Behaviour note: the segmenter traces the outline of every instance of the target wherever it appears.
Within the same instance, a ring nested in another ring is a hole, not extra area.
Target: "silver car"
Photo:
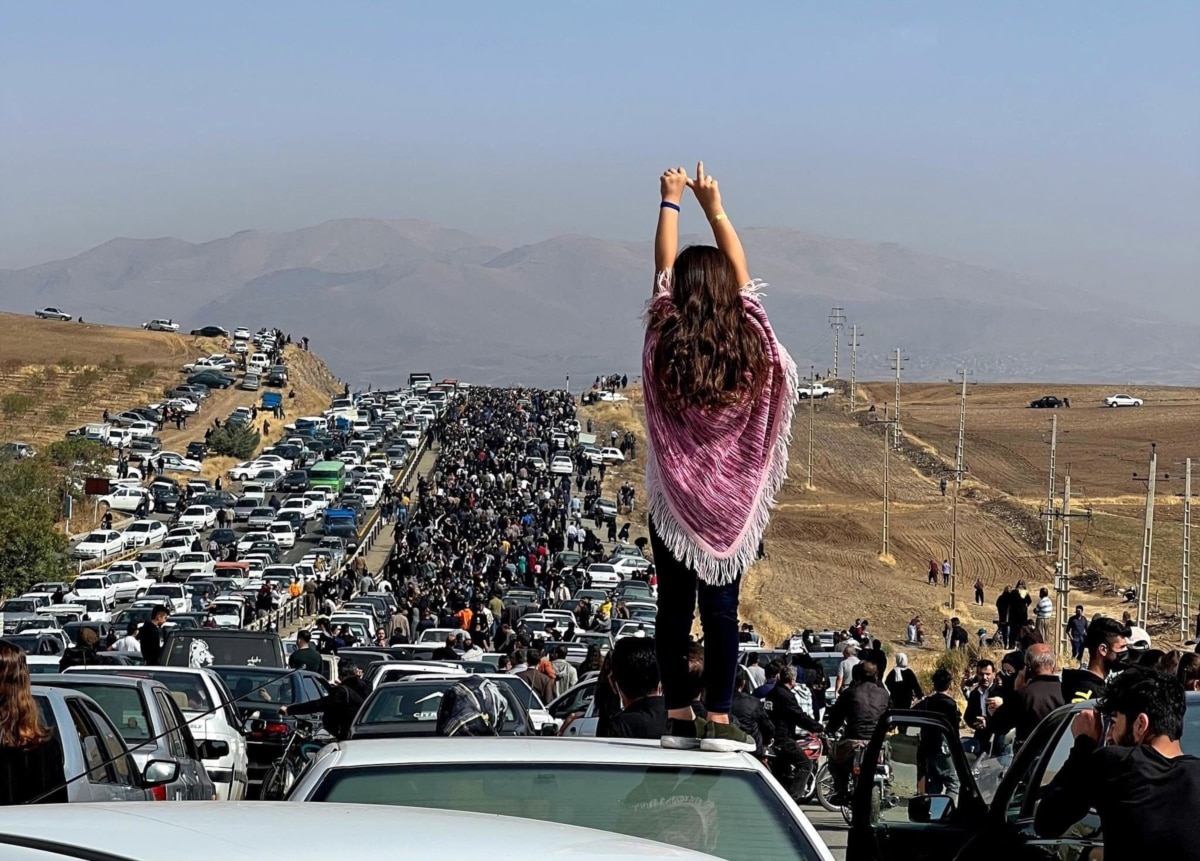
[[[38,676],[38,685],[75,691],[89,697],[109,718],[128,747],[139,772],[144,773],[150,762],[175,763],[174,779],[154,788],[151,792],[157,800],[215,800],[216,790],[201,760],[209,751],[202,751],[195,741],[167,686],[158,681],[112,675],[47,675]],[[206,747],[215,742],[203,742]]]
[[[38,675],[38,683],[31,688],[44,725],[54,730],[55,742],[62,746],[67,787],[67,800],[71,802],[153,801],[152,788],[174,780],[176,768],[173,762],[151,761],[142,773],[110,720],[97,704],[85,694],[72,690],[43,686],[39,683],[47,675]]]

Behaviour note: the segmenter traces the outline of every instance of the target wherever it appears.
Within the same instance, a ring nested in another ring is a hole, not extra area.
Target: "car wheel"
[[[135,601],[140,599],[144,597],[146,593],[146,589],[140,589],[136,591],[134,598]]]

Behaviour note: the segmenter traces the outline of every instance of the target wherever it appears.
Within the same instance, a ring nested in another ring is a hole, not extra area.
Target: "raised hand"
[[[717,181],[710,175],[705,174],[703,162],[699,161],[697,165],[695,178],[687,178],[687,184],[693,191],[699,204],[710,219],[717,215],[723,213],[721,199]]]
[[[686,170],[681,167],[667,169],[660,178],[660,191],[663,200],[678,205],[689,182]]]

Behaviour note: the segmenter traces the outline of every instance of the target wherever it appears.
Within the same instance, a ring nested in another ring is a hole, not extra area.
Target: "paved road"
[[[828,812],[818,804],[804,804],[802,808],[812,824],[816,827],[834,857],[840,861],[845,861],[847,840],[849,828],[840,812]]]

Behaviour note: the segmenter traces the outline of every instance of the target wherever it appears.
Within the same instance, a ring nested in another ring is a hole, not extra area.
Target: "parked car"
[[[162,318],[155,318],[143,324],[142,328],[152,331],[175,332],[179,332],[179,324],[170,319]]]
[[[216,388],[225,389],[230,387],[236,382],[236,378],[228,374],[209,370],[210,371],[201,371],[193,374],[187,378],[187,383],[191,385],[203,385],[209,388]]]
[[[131,564],[137,565],[140,571],[136,572],[125,570],[108,570],[106,575],[115,588],[115,601],[132,601],[142,598],[150,587],[155,583],[141,563],[136,561]]]
[[[127,745],[139,771],[144,772],[150,761],[175,763],[175,779],[152,788],[155,800],[203,801],[216,799],[215,788],[205,769],[202,758],[206,753],[211,759],[213,747],[228,748],[223,742],[204,742],[204,751],[195,741],[186,721],[165,685],[153,680],[105,675],[45,675],[38,678],[38,685],[74,690],[91,698],[107,715]]]
[[[190,334],[194,336],[207,337],[214,337],[229,338],[229,332],[220,326],[211,325],[192,330]]]
[[[246,744],[240,717],[232,702],[233,696],[218,675],[210,669],[179,667],[94,667],[75,666],[65,671],[68,678],[78,675],[120,676],[128,678],[151,679],[164,685],[187,721],[187,726],[198,744],[206,772],[213,783],[219,800],[238,801],[244,799],[248,785]],[[222,752],[221,742],[226,750]]]
[[[258,391],[261,385],[261,379],[259,375],[255,373],[246,373],[243,377],[238,389],[249,391]]]
[[[207,552],[188,551],[181,554],[171,573],[171,579],[175,581],[184,581],[191,576],[196,574],[215,575],[215,562]]]
[[[1063,400],[1055,396],[1045,396],[1033,401],[1029,404],[1030,408],[1061,408],[1064,404]]]
[[[1142,399],[1126,394],[1116,394],[1105,398],[1104,404],[1109,407],[1141,407],[1145,403]]]
[[[113,530],[96,530],[85,536],[74,548],[71,552],[72,558],[84,560],[93,559],[103,560],[121,553],[125,547],[125,540],[121,533]]]
[[[178,553],[172,550],[157,549],[140,552],[136,558],[145,568],[149,576],[156,580],[164,580],[169,578],[179,557]]]
[[[134,486],[120,486],[113,489],[109,494],[100,497],[96,500],[101,506],[105,506],[113,510],[132,513],[138,508],[142,501],[149,496],[149,492],[142,487]]]
[[[67,784],[61,800],[75,802],[119,801],[152,801],[157,788],[174,782],[179,775],[176,762],[152,759],[140,770],[124,741],[105,712],[88,696],[78,691],[34,684],[32,693],[44,724],[54,731],[54,743],[62,746]],[[18,808],[26,817],[33,806]],[[12,830],[7,823],[2,830],[7,834]]]
[[[164,470],[180,472],[200,473],[202,469],[202,465],[196,461],[184,458],[173,452],[162,452],[155,458],[155,462],[161,465]]]
[[[146,589],[145,599],[167,607],[171,613],[182,613],[187,612],[190,606],[190,600],[187,593],[182,584],[174,583],[157,583]]]
[[[34,311],[35,317],[43,319],[63,321],[70,321],[73,317],[68,313],[59,308],[50,306]]]
[[[167,536],[167,528],[162,522],[154,520],[139,520],[127,525],[122,533],[125,548],[145,547],[162,541]]]
[[[763,765],[749,754],[662,750],[657,740],[529,738],[475,738],[470,745],[445,739],[399,738],[382,741],[350,741],[321,750],[288,796],[293,801],[325,802],[366,801],[383,804],[429,806],[431,797],[438,799],[438,807],[584,825],[608,832],[651,839],[733,861],[761,861],[766,858],[814,861],[833,858],[804,814]]]

